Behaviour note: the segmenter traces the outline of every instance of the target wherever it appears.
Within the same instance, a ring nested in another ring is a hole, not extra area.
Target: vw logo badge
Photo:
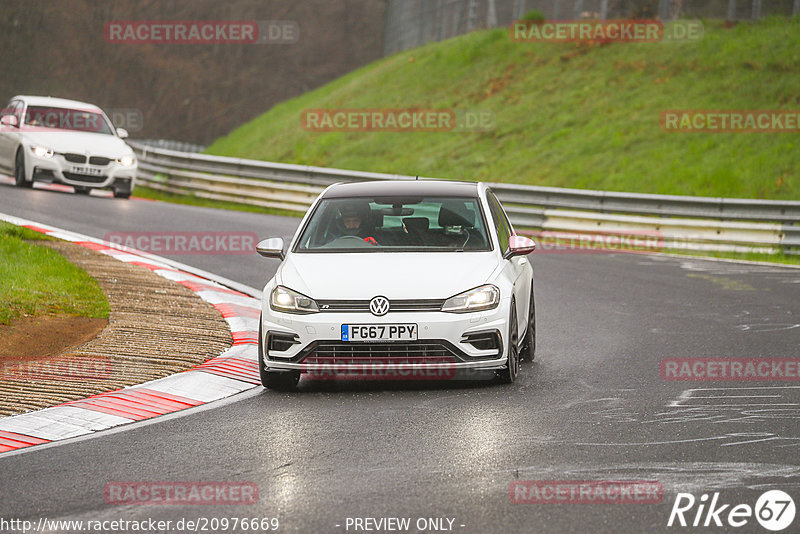
[[[369,307],[372,314],[376,316],[382,316],[386,315],[389,311],[390,307],[389,300],[385,297],[379,296],[374,298],[370,302]]]

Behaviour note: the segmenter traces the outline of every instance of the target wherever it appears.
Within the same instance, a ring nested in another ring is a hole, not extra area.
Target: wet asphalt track
[[[800,342],[800,270],[630,254],[534,254],[539,338],[536,363],[524,365],[519,381],[510,387],[491,383],[310,383],[303,380],[296,394],[255,391],[200,409],[76,441],[0,456],[0,519],[197,519],[203,517],[279,517],[279,532],[357,532],[346,528],[347,517],[404,517],[453,519],[454,532],[718,532],[723,529],[666,527],[676,492],[720,492],[720,502],[752,504],[765,489],[784,489],[800,504],[800,389],[797,382],[665,382],[659,376],[659,361],[669,357],[798,357]],[[102,238],[109,231],[238,231],[289,238],[299,219],[132,200],[125,201],[0,185],[0,211]],[[108,481],[189,481],[248,481],[259,485],[259,502],[250,506],[109,506],[102,493]],[[661,483],[666,493],[661,504],[513,504],[508,497],[508,484],[515,480],[653,480]],[[164,255],[260,289],[277,266],[274,261],[252,256]],[[767,532],[752,519],[736,532]],[[785,532],[800,531],[800,518]]]

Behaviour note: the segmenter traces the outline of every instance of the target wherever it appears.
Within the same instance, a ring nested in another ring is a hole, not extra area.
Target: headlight
[[[499,305],[500,299],[500,291],[496,286],[488,284],[452,297],[446,300],[442,307],[442,312],[463,313],[487,310],[495,308]]]
[[[318,312],[319,308],[314,300],[290,289],[283,286],[277,286],[272,292],[270,298],[270,306],[273,310],[287,313],[298,314],[309,314]]]
[[[121,157],[117,159],[117,162],[121,165],[127,167],[132,166],[136,161],[134,157],[129,155],[126,155]]]
[[[41,146],[31,146],[30,148],[34,155],[41,158],[52,158],[54,154],[54,150]]]

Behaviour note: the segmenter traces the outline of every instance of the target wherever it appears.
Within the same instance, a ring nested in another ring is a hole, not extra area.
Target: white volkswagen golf
[[[92,104],[50,97],[16,96],[4,107],[0,121],[0,170],[13,174],[17,187],[32,187],[34,181],[72,185],[76,193],[87,194],[93,189],[111,189],[117,198],[129,198],[135,185],[137,164],[133,151],[123,140],[129,134],[123,129],[115,129],[103,111]]]
[[[266,239],[257,245],[258,254],[283,260],[275,275],[264,287],[259,336],[259,364],[262,383],[266,388],[292,390],[303,372],[315,377],[362,377],[419,379],[452,377],[461,370],[494,370],[506,384],[515,381],[522,359],[533,359],[535,348],[535,316],[533,270],[526,256],[536,248],[533,240],[516,235],[499,201],[485,184],[439,181],[391,181],[338,184],[328,187],[312,205],[287,249],[281,238]]]

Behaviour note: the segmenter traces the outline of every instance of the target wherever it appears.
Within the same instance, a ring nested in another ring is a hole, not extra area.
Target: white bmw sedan
[[[0,170],[14,175],[17,187],[32,187],[34,182],[61,183],[73,186],[76,193],[87,194],[93,189],[111,189],[117,198],[129,198],[135,185],[137,164],[133,151],[123,140],[128,135],[124,129],[115,129],[103,111],[92,104],[50,97],[18,96],[11,99],[0,115]]]
[[[438,181],[389,181],[339,184],[328,187],[312,205],[287,249],[281,238],[266,239],[257,245],[258,254],[283,260],[274,277],[265,285],[259,329],[259,369],[264,387],[291,391],[297,384],[302,372],[312,377],[361,377],[419,379],[446,379],[463,370],[494,370],[504,383],[514,382],[522,359],[533,359],[535,348],[535,318],[533,270],[526,256],[536,248],[533,240],[516,235],[499,201],[485,184]]]

